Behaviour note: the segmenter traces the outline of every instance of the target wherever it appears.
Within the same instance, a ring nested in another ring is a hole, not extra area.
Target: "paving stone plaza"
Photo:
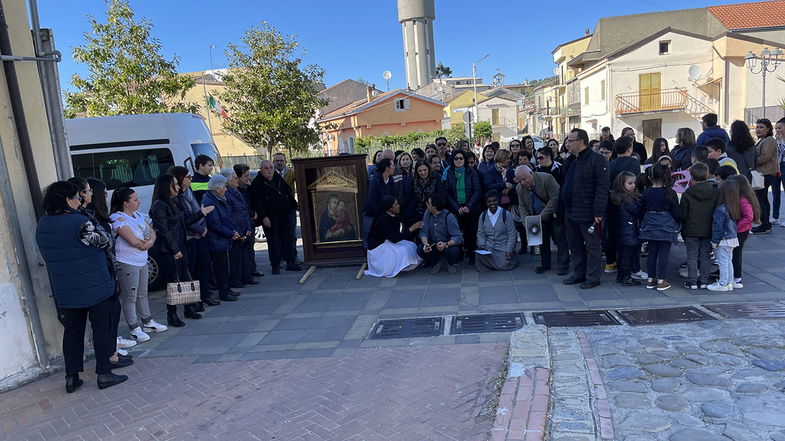
[[[86,365],[85,384],[76,394],[65,394],[61,372],[0,395],[0,439],[9,440],[503,440],[735,440],[785,440],[785,349],[783,311],[785,307],[785,230],[777,229],[771,235],[752,237],[745,248],[744,288],[726,293],[684,290],[676,285],[667,292],[618,286],[607,273],[600,288],[584,290],[564,285],[556,274],[535,275],[533,269],[539,258],[525,256],[520,267],[510,272],[478,273],[466,264],[457,274],[405,273],[394,279],[354,278],[357,268],[321,268],[303,285],[298,284],[301,273],[267,274],[260,285],[243,289],[240,301],[209,308],[201,321],[188,320],[185,328],[171,329],[130,350],[137,363],[123,371],[132,378],[122,385],[99,392],[90,362]],[[515,312],[525,322],[512,338],[510,332],[453,333],[454,324],[464,316]],[[440,325],[434,337],[370,338],[380,321],[404,318],[434,318]],[[547,327],[534,322],[541,312],[601,310],[620,324],[607,326]],[[627,310],[689,306],[700,321],[630,326]],[[757,312],[771,318],[727,318],[732,305],[760,305]],[[678,281],[677,269],[686,252],[681,244],[672,253],[671,280]],[[154,316],[163,316],[162,293],[153,294]],[[256,253],[262,270],[266,270],[266,251]]]

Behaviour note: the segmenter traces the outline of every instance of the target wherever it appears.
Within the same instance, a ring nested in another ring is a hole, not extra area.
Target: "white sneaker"
[[[716,282],[709,285],[708,285],[707,289],[711,291],[718,292],[726,292],[734,290],[732,284],[724,285],[720,285],[719,282]]]
[[[131,337],[135,339],[139,342],[145,342],[149,340],[150,340],[150,336],[141,329],[141,327],[135,327],[130,333]]]
[[[167,331],[168,327],[159,323],[152,319],[147,323],[142,325],[142,327],[143,331],[148,332],[162,332]]]
[[[127,349],[136,346],[137,342],[133,340],[126,339],[120,336],[118,336],[117,341],[117,348],[122,349]]]
[[[741,281],[741,279],[740,279],[732,281],[732,285],[733,289],[740,289],[744,288],[744,286]]]
[[[770,221],[771,224],[774,225],[780,225],[780,219],[776,218],[771,218]]]
[[[783,223],[780,223],[780,227],[785,228],[785,222],[781,222]]]
[[[648,274],[642,270],[635,273],[631,274],[631,276],[633,279],[640,280],[647,280],[648,278]]]
[[[116,350],[117,354],[124,356],[127,356],[129,352],[123,349],[117,348]]]

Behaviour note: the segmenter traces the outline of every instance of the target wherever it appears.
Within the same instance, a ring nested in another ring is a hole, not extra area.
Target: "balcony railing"
[[[637,92],[625,93],[616,95],[616,113],[620,115],[651,112],[676,111],[683,111],[694,116],[713,112],[712,109],[690,95],[686,89],[675,88],[651,92]]]

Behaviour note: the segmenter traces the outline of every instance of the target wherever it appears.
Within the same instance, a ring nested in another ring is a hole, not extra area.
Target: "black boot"
[[[97,382],[99,389],[103,389],[122,383],[128,379],[128,375],[119,375],[112,373],[108,374],[104,374],[98,375]]]
[[[204,312],[205,310],[204,305],[202,301],[194,303],[193,306],[193,310],[196,312]]]
[[[176,327],[181,327],[185,326],[185,323],[179,318],[177,314],[176,309],[172,310],[168,310],[167,313],[167,323],[169,326]]]
[[[184,317],[190,319],[201,319],[202,315],[196,312],[193,304],[189,305],[185,305],[184,308]]]
[[[78,373],[73,374],[66,374],[66,393],[72,393],[82,385],[83,381],[79,377]]]

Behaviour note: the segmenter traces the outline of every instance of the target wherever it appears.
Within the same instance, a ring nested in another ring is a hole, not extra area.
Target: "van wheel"
[[[157,261],[152,255],[148,254],[148,291],[156,291],[161,289],[165,286],[164,279],[160,271],[160,267]]]

